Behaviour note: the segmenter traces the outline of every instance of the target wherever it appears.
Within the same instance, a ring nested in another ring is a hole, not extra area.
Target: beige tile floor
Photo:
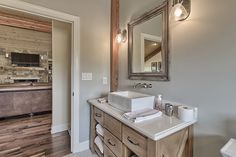
[[[86,151],[75,154],[70,154],[63,157],[99,157],[97,155],[93,154],[92,154],[90,150],[86,150]]]

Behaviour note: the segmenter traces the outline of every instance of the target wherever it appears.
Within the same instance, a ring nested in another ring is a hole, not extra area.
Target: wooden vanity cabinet
[[[96,152],[99,156],[110,157],[130,157],[135,154],[139,157],[193,157],[193,127],[192,125],[179,131],[172,134],[164,138],[155,141],[143,135],[135,130],[124,124],[115,118],[92,105],[91,106],[91,117],[90,140],[90,148],[93,153]],[[104,148],[104,153],[102,154],[98,149],[94,143],[94,140],[97,135],[96,132],[96,126],[99,122],[105,129],[104,134],[104,138],[103,142]]]

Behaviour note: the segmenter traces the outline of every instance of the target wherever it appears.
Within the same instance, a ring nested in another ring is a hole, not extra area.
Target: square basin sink
[[[155,96],[148,95],[134,92],[130,91],[121,91],[119,92],[112,92],[108,94],[108,103],[112,106],[120,110],[127,112],[132,112],[137,110],[146,109],[144,108],[149,108],[153,109],[154,108],[154,104]]]

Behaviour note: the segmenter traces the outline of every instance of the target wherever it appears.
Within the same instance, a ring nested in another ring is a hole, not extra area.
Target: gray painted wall
[[[235,93],[236,85],[236,60],[236,41],[236,19],[235,12],[236,0],[192,0],[192,13],[188,20],[181,22],[171,22],[170,31],[170,82],[151,82],[154,87],[150,90],[138,90],[141,92],[156,95],[163,94],[164,98],[170,100],[187,104],[199,107],[199,121],[195,128],[195,136],[194,157],[220,157],[220,149],[230,137],[236,138],[236,91]],[[136,17],[154,6],[158,4],[158,0],[121,0],[121,27],[126,29],[126,25],[132,17]],[[119,90],[134,90],[130,87],[135,83],[141,81],[132,81],[128,80],[127,55],[127,43],[121,45],[120,52]]]
[[[22,0],[24,1],[56,10],[79,16],[81,21],[81,55],[80,66],[81,72],[93,72],[93,81],[81,81],[80,88],[80,114],[80,132],[80,143],[89,139],[89,113],[90,115],[89,106],[86,101],[92,98],[99,97],[103,94],[108,92],[110,88],[109,86],[110,74],[110,0],[46,0],[39,0],[35,1],[29,0]],[[102,85],[102,77],[104,76],[108,77],[108,85]]]
[[[54,132],[56,127],[57,128],[61,126],[70,127],[71,120],[70,115],[71,117],[71,110],[70,112],[71,106],[71,94],[70,96],[71,90],[71,62],[70,64],[71,58],[71,24],[66,23],[53,20],[52,23],[52,56],[53,61],[52,80],[52,115],[52,132]]]

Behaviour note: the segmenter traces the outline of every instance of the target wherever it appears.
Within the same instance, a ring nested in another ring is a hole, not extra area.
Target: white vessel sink
[[[108,103],[112,106],[116,108],[126,112],[130,112],[146,108],[150,108],[152,109],[154,108],[154,104],[155,96],[152,96],[144,94],[134,92],[130,91],[122,91],[118,92],[112,92],[108,94]]]

